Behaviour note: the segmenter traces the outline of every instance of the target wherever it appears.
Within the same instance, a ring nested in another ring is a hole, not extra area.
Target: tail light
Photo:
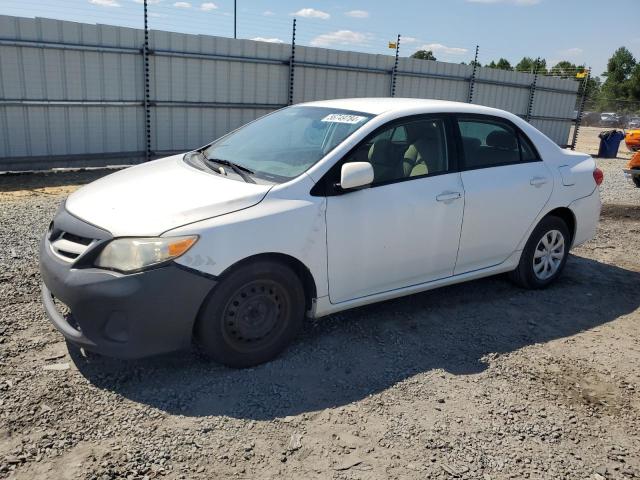
[[[595,182],[597,186],[601,185],[604,179],[604,175],[603,171],[599,168],[596,167],[593,172],[593,177]]]

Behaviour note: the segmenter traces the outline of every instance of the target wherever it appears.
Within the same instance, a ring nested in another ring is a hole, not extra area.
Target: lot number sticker
[[[356,124],[366,119],[366,117],[354,115],[346,114],[329,114],[320,121],[324,122],[328,122],[350,124]]]

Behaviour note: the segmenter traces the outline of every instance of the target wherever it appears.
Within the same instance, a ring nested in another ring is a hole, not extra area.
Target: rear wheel
[[[632,180],[636,187],[640,188],[640,175],[634,175],[632,178]]]
[[[250,367],[271,360],[284,350],[300,329],[304,317],[305,301],[304,291],[298,276],[287,266],[276,262],[260,261],[255,263],[241,266],[221,280],[203,308],[196,327],[196,339],[205,353],[217,362],[236,368]]]
[[[510,279],[523,288],[534,289],[545,288],[560,276],[566,262],[570,246],[570,236],[568,228],[563,220],[554,216],[549,216],[542,219],[533,231],[524,248],[518,267],[510,273]]]

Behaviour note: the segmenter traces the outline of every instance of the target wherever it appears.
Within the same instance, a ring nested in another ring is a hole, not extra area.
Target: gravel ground
[[[605,130],[611,130],[611,128],[599,127],[587,127],[584,126],[580,127],[577,144],[577,150],[592,155],[597,155],[599,148],[600,138],[598,137],[599,133]],[[620,143],[617,157],[619,159],[626,160],[630,159],[633,154],[626,146],[624,140]],[[573,127],[568,138],[571,139],[573,134]]]
[[[58,204],[76,185],[100,176],[101,172],[0,178],[0,379],[0,478],[44,479],[181,478],[334,478],[338,479],[439,478],[497,479],[518,478],[571,479],[640,478],[640,257],[636,254],[640,230],[640,191],[623,181],[621,160],[597,161],[605,172],[603,216],[597,238],[573,252],[562,279],[545,291],[520,291],[501,276],[424,293],[347,312],[307,324],[300,339],[280,359],[256,368],[236,372],[208,362],[190,351],[141,361],[123,362],[95,356],[86,357],[66,344],[45,318],[40,302],[37,245]]]

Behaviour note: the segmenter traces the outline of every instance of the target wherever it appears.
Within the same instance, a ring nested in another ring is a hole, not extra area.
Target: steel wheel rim
[[[269,280],[255,280],[244,285],[234,292],[225,306],[223,313],[223,324],[222,333],[225,340],[237,350],[244,351],[252,351],[263,348],[273,342],[285,327],[289,309],[289,298],[283,287],[276,282]]]
[[[534,273],[539,280],[546,280],[554,276],[558,271],[561,265],[565,255],[565,241],[564,236],[559,230],[550,230],[542,236],[534,251],[533,262],[533,269]]]

